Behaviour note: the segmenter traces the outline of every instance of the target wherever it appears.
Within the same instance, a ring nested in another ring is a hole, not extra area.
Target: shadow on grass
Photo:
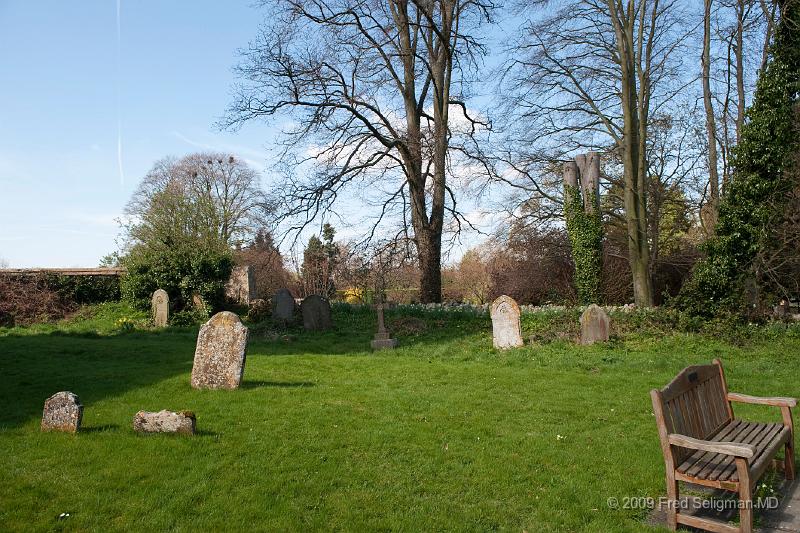
[[[191,371],[198,328],[170,328],[157,331],[138,331],[109,335],[100,335],[92,332],[60,330],[37,333],[31,331],[0,336],[0,402],[6,407],[0,411],[0,427],[14,427],[40,415],[45,399],[59,391],[71,391],[78,395],[84,405],[134,389],[145,387]],[[334,328],[326,332],[307,332],[297,325],[279,330],[264,330],[258,335],[260,325],[252,325],[248,353],[257,356],[308,354],[331,355],[363,355],[371,352],[370,343],[377,328],[375,313],[368,309],[344,310],[335,308],[333,314]],[[413,316],[396,311],[386,312],[389,328],[410,316],[420,327],[416,330],[396,331],[401,347],[434,345],[470,335],[488,327],[488,317],[446,315],[434,313]],[[244,381],[242,388],[249,389],[272,387],[314,387],[312,382]]]
[[[85,427],[87,426],[81,426],[80,433],[99,433],[118,430],[120,426],[116,424],[106,424],[108,425],[94,426]]]
[[[35,416],[40,416],[45,399],[59,391],[71,391],[78,395],[84,406],[135,388],[145,387],[191,370],[195,345],[190,336],[140,333],[128,335],[104,336],[71,335],[60,332],[55,334],[8,336],[0,337],[0,400],[6,407],[0,413],[0,426],[11,427],[20,425]]]
[[[253,380],[255,381],[244,381],[240,384],[242,389],[252,389],[272,387],[285,388],[291,388],[314,387],[316,384],[312,382],[277,382]]]

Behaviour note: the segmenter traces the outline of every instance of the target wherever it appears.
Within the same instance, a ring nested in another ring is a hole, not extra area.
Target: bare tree
[[[703,41],[701,61],[702,67],[702,87],[704,107],[706,118],[709,181],[709,200],[707,204],[706,216],[701,218],[708,234],[712,233],[716,222],[720,199],[717,148],[717,132],[716,119],[712,101],[713,97],[711,89],[711,45],[712,0],[704,0],[703,33]]]
[[[776,3],[765,0],[715,0],[709,11],[705,11],[703,19],[711,22],[709,63],[711,68],[708,77],[710,87],[704,89],[704,97],[706,92],[711,94],[718,110],[715,116],[720,160],[720,168],[717,174],[721,180],[720,193],[724,188],[732,172],[730,161],[731,150],[739,140],[746,113],[747,99],[753,92],[758,74],[765,66],[777,14]],[[709,191],[709,203],[713,202],[713,194]],[[707,76],[703,76],[704,84]]]
[[[319,216],[330,216],[334,204],[349,190],[361,195],[363,202],[377,209],[370,238],[380,223],[395,216],[401,223],[400,233],[414,241],[421,273],[421,301],[441,301],[442,232],[448,216],[459,226],[466,221],[457,208],[456,196],[449,182],[455,160],[473,158],[475,132],[487,126],[485,121],[467,112],[468,77],[484,47],[470,31],[491,18],[493,0],[275,0],[261,3],[270,9],[268,22],[243,55],[245,60],[236,68],[241,80],[223,127],[235,127],[252,120],[288,115],[294,122],[284,130],[285,147],[280,157],[288,178],[282,189],[282,218],[297,221],[287,230],[296,234]]]
[[[663,114],[666,106],[686,85],[681,72],[680,54],[688,31],[681,18],[682,4],[675,0],[574,0],[556,3],[543,0],[535,4],[551,8],[525,25],[520,36],[511,46],[512,59],[507,66],[504,86],[512,96],[511,106],[521,109],[523,113],[508,112],[519,120],[519,128],[511,130],[523,141],[538,140],[543,151],[559,154],[588,149],[602,151],[610,145],[622,162],[624,203],[628,248],[636,305],[649,306],[653,303],[647,221],[648,144],[650,117],[654,114]]]
[[[155,235],[159,238],[173,238],[182,233],[206,239],[216,239],[225,245],[238,247],[251,241],[267,224],[272,211],[272,207],[261,187],[259,174],[243,161],[229,154],[215,153],[199,153],[186,156],[180,159],[166,158],[157,162],[144,178],[128,203],[125,212],[131,220],[131,235],[134,239],[147,240],[146,235]]]

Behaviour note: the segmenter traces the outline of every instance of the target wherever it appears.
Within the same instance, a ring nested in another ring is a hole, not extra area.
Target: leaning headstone
[[[521,335],[520,314],[520,308],[514,299],[508,296],[504,295],[497,298],[492,304],[490,309],[493,331],[493,344],[496,349],[505,349],[523,346],[524,343]]]
[[[83,407],[77,395],[67,391],[63,391],[55,394],[50,397],[45,401],[41,426],[41,431],[57,431],[75,433],[80,429],[83,411]]]
[[[140,433],[173,433],[191,435],[195,434],[196,419],[194,413],[188,411],[174,412],[164,410],[157,412],[140,411],[135,414],[133,421],[133,430]]]
[[[224,311],[216,314],[200,328],[198,337],[191,377],[191,386],[196,389],[234,389],[239,387],[243,375],[248,334],[248,330],[241,322],[238,316],[230,312]]]
[[[227,299],[232,302],[244,305],[249,305],[250,301],[255,299],[255,281],[253,269],[248,265],[239,265],[234,267],[228,280],[225,287],[225,294]]]
[[[378,330],[374,338],[371,342],[371,346],[374,350],[393,349],[397,347],[397,339],[392,339],[385,326],[384,312],[384,308],[382,304],[378,304],[376,308],[378,320]]]
[[[159,289],[152,294],[152,313],[154,325],[157,327],[166,327],[168,323],[169,309],[169,297],[165,290]]]
[[[580,317],[581,333],[580,344],[587,345],[597,342],[604,342],[609,340],[610,324],[610,320],[608,315],[603,309],[592,303],[584,312]]]
[[[317,295],[310,295],[302,300],[301,305],[301,311],[303,318],[303,322],[305,330],[313,330],[317,331],[326,330],[332,327],[331,312],[329,301],[327,299]]]
[[[292,320],[294,315],[296,305],[294,298],[288,289],[282,288],[277,291],[273,297],[273,318],[281,321],[288,322]]]

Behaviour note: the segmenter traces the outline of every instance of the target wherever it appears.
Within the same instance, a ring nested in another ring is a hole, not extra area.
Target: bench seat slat
[[[680,471],[688,475],[695,476],[711,462],[719,458],[721,454],[710,452],[706,452],[698,451],[688,458],[679,468]],[[705,440],[710,440],[718,442],[732,442],[733,440],[727,437],[740,426],[742,422],[736,419],[727,424],[712,438]]]
[[[710,440],[716,442],[735,442],[755,445],[757,452],[750,462],[753,466],[753,470],[757,470],[761,464],[765,464],[780,447],[787,442],[790,434],[789,429],[778,423],[768,423],[750,422],[734,419],[717,432]],[[696,451],[685,459],[677,469],[683,475],[694,478],[717,481],[738,482],[738,475],[734,458],[728,455],[701,451]]]

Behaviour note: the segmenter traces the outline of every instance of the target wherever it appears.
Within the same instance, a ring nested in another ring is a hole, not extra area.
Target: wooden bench
[[[720,533],[752,532],[752,498],[756,482],[770,465],[784,470],[786,479],[794,480],[793,427],[791,408],[797,404],[794,398],[762,398],[728,392],[721,361],[715,359],[712,364],[686,367],[663,389],[650,391],[666,468],[666,480],[669,503],[667,514],[668,527],[674,531],[681,524]],[[679,481],[735,492],[739,495],[740,524],[738,528],[725,523],[678,512]],[[779,407],[782,415],[782,423],[768,423],[750,422],[734,418],[731,401]],[[783,461],[774,460],[781,447],[785,453]]]

